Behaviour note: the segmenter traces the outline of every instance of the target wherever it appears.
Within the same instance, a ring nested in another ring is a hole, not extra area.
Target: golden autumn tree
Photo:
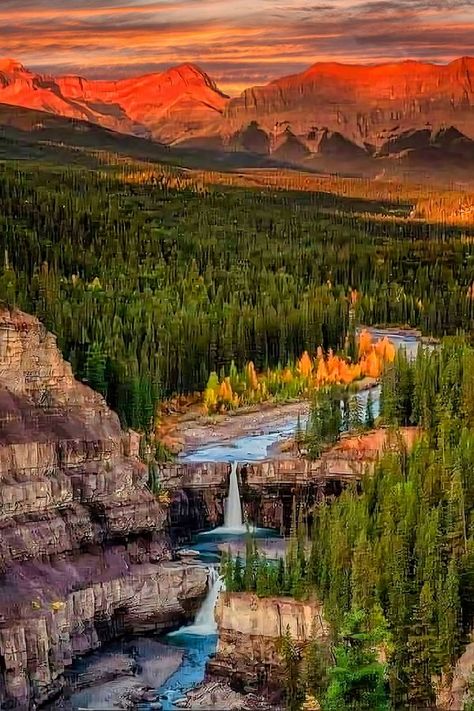
[[[233,393],[232,388],[229,377],[225,377],[223,381],[220,384],[218,394],[218,400],[226,404],[233,404]]]
[[[211,372],[208,381],[204,394],[204,404],[208,412],[211,412],[215,410],[217,403],[217,395],[219,388],[219,380],[216,372]]]
[[[316,386],[320,386],[326,383],[328,379],[328,372],[327,368],[326,363],[323,357],[318,359],[318,364],[315,378]]]
[[[306,350],[298,361],[297,368],[298,371],[302,377],[309,378],[312,372],[313,366],[312,360],[307,351]]]
[[[362,357],[370,351],[372,347],[372,336],[370,332],[364,329],[360,332],[358,345],[359,351],[359,356]]]
[[[384,362],[388,363],[392,363],[395,359],[396,349],[393,343],[385,336],[384,338],[379,341],[375,344],[374,348],[376,352]]]
[[[252,361],[249,361],[246,366],[245,370],[247,386],[250,391],[256,391],[258,387],[258,380],[254,364]]]
[[[361,360],[361,367],[362,373],[366,376],[374,378],[380,377],[382,370],[382,365],[381,361],[374,348],[366,357]]]

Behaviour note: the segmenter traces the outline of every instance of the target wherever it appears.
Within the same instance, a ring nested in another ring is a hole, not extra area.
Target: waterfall
[[[242,507],[240,497],[239,487],[237,475],[237,462],[233,462],[231,470],[228,495],[225,508],[224,525],[223,530],[238,531],[244,531],[245,527],[243,523]]]
[[[187,634],[192,635],[207,636],[217,634],[217,625],[214,616],[214,611],[219,593],[223,586],[223,581],[215,567],[210,567],[208,577],[208,590],[205,598],[198,612],[192,625],[185,626],[174,632],[170,633],[171,636]]]
[[[194,626],[196,628],[201,628],[208,631],[204,633],[211,634],[217,632],[217,627],[214,616],[214,611],[219,593],[222,588],[223,581],[214,567],[211,567],[209,571],[208,584],[208,591],[201,607],[196,616]]]

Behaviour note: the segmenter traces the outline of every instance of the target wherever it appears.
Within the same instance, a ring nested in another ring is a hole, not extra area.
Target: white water
[[[237,475],[237,462],[233,462],[231,466],[231,470],[228,495],[225,507],[224,525],[222,528],[223,533],[226,530],[233,532],[245,531],[245,527],[243,521],[242,507],[240,497],[239,487]]]
[[[208,592],[196,616],[193,624],[182,627],[174,633],[171,633],[167,636],[190,635],[207,636],[217,634],[217,625],[214,615],[214,611],[219,594],[223,586],[223,581],[215,567],[211,567],[209,571],[208,582]]]

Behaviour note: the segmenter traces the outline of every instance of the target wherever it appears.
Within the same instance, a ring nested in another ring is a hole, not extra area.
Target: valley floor
[[[209,445],[220,445],[229,444],[234,440],[244,437],[267,434],[273,432],[282,430],[288,423],[295,423],[299,415],[303,419],[307,416],[310,410],[311,401],[302,399],[283,403],[267,402],[247,407],[221,415],[206,416],[196,410],[183,414],[174,414],[164,417],[160,429],[160,438],[171,450],[181,453],[187,453]],[[359,384],[359,389],[368,389],[376,386],[376,380],[372,378],[364,378]]]

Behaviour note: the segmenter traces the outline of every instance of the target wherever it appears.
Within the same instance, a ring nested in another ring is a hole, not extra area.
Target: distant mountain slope
[[[59,164],[78,163],[85,165],[97,165],[97,152],[107,152],[128,158],[132,161],[143,161],[189,168],[218,169],[276,167],[284,165],[271,157],[236,151],[231,152],[215,150],[214,146],[209,147],[205,144],[193,143],[170,146],[148,139],[122,133],[83,120],[66,118],[40,111],[0,104],[0,159],[20,159],[43,160]]]
[[[235,130],[252,121],[257,121],[265,130],[272,130],[277,123],[286,122],[296,135],[307,134],[314,125],[343,133],[347,138],[358,143],[368,142],[380,145],[387,130],[403,130],[423,127],[427,122],[433,127],[453,125],[474,139],[474,58],[464,57],[444,66],[411,61],[373,66],[346,65],[335,63],[317,63],[302,73],[278,79],[264,86],[251,88],[228,102],[225,111],[225,118],[230,130]]]
[[[45,111],[61,116],[89,121],[119,131],[152,138],[170,143],[207,132],[210,126],[220,118],[227,99],[216,87],[210,78],[197,67],[187,64],[172,68],[164,72],[115,81],[92,81],[76,76],[43,76],[30,71],[13,60],[0,61],[0,103]]]
[[[373,66],[344,65],[335,63],[318,63],[301,73],[275,80],[265,86],[250,88],[234,99],[226,97],[207,74],[194,65],[184,64],[159,73],[113,81],[94,81],[76,76],[44,76],[30,71],[14,60],[0,60],[0,125],[12,125],[21,131],[34,133],[33,143],[65,140],[68,145],[90,145],[145,159],[160,160],[166,150],[162,144],[157,152],[150,142],[132,143],[142,138],[180,148],[169,159],[195,166],[201,162],[228,167],[248,165],[292,165],[319,172],[372,177],[407,173],[417,178],[433,174],[447,180],[474,180],[474,58],[464,57],[444,66],[411,61]],[[19,108],[47,112],[38,120],[21,113]],[[65,119],[71,123],[51,125],[47,115]]]

